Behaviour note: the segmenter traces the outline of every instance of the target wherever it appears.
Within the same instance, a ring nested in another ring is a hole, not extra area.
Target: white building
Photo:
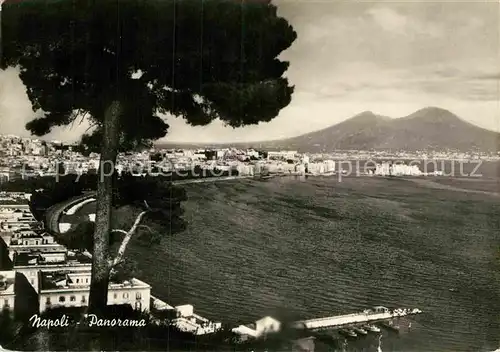
[[[0,271],[0,310],[7,309],[14,311],[15,299],[15,293],[14,289],[15,277],[15,271]]]
[[[259,152],[252,149],[248,149],[246,152],[246,155],[249,157],[259,158]]]
[[[254,165],[250,165],[239,163],[238,163],[236,167],[236,169],[238,173],[239,176],[253,176],[255,173],[255,167]]]
[[[21,216],[27,215],[31,215],[31,213],[28,205],[0,205],[0,219],[4,220],[13,220],[17,219]]]
[[[214,322],[197,314],[194,313],[194,306],[187,304],[174,307],[166,303],[155,297],[151,296],[151,299],[154,309],[162,311],[167,311],[171,312],[171,316],[176,316],[171,321],[172,324],[182,331],[189,332],[197,335],[201,335],[213,333],[221,329],[223,325],[219,322]]]
[[[282,162],[270,162],[266,164],[265,164],[264,168],[268,170],[270,174],[271,173],[290,173],[295,171],[295,164],[290,164]]]
[[[325,160],[323,163],[325,168],[325,172],[334,172],[335,170],[335,161],[333,160]]]
[[[38,293],[40,288],[39,277],[38,273],[41,271],[47,272],[64,270],[79,271],[91,271],[92,259],[90,254],[86,252],[80,252],[68,251],[65,252],[20,253],[16,255],[13,261],[14,266],[13,269],[18,272],[24,275],[29,283],[33,286],[34,290]]]
[[[30,229],[32,225],[38,224],[38,223],[31,213],[28,205],[0,205],[0,230],[5,231],[14,231],[20,229]]]
[[[173,309],[176,311],[176,318],[172,322],[176,327],[183,331],[190,332],[196,335],[200,335],[214,333],[222,328],[222,324],[219,322],[213,322],[206,318],[194,313],[194,306],[187,304],[177,306]]]
[[[65,270],[47,272],[41,271],[38,273],[40,286],[39,293],[39,307],[40,313],[52,307],[80,307],[87,306],[88,302],[91,278],[91,271],[84,271]],[[150,307],[150,296],[151,286],[137,279],[133,278],[132,279],[121,283],[110,283],[108,290],[108,305],[115,305],[130,304],[135,310],[149,311]]]
[[[14,255],[22,253],[38,252],[43,253],[64,253],[67,251],[66,247],[55,242],[53,236],[47,233],[37,234],[30,233],[29,231],[21,230],[14,233],[17,237],[11,236],[9,241],[8,236],[2,236],[7,246],[10,260],[14,261]]]
[[[295,170],[293,171],[304,174],[305,172],[305,168],[307,167],[303,164],[299,164],[295,165]]]
[[[417,165],[396,164],[382,163],[377,165],[374,174],[376,175],[385,176],[389,175],[396,176],[421,176],[422,172]]]
[[[297,151],[270,151],[267,153],[268,159],[294,159],[298,153]]]
[[[314,174],[322,174],[326,172],[325,169],[326,171],[325,165],[321,162],[315,162],[307,164],[307,168],[308,172]]]

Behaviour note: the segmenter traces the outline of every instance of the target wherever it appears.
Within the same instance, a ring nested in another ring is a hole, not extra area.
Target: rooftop
[[[82,289],[89,289],[90,285],[91,271],[85,271],[81,272],[69,270],[62,270],[54,272],[46,272],[40,271],[39,274],[40,290]],[[133,278],[131,280],[127,280],[120,283],[110,282],[109,287],[110,289],[133,288],[150,288],[151,286],[137,279]],[[88,282],[83,280],[83,279],[89,278]]]
[[[47,261],[44,255],[57,254],[62,253],[58,251],[52,252],[42,252],[44,253],[35,252],[19,253],[15,256],[14,261],[14,267],[26,266],[49,265],[67,265],[67,266],[83,264],[92,264],[92,258],[87,254],[83,252],[68,251],[66,255],[64,256],[64,260],[60,261]]]

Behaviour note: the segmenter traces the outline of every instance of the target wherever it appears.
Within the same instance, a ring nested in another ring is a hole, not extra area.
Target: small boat
[[[385,328],[396,332],[399,332],[399,326],[394,324],[391,322],[389,323],[385,322],[381,322],[378,324]]]
[[[339,332],[339,334],[343,335],[347,337],[357,337],[357,335],[353,330],[347,329],[340,329]]]
[[[450,288],[449,291],[452,292],[458,292],[458,289],[454,288]]]
[[[367,330],[365,331],[376,332],[380,332],[381,330],[380,328],[374,325],[367,325],[363,326],[363,329]]]
[[[353,331],[354,330],[356,334],[363,335],[367,335],[367,331],[362,328],[358,327],[353,327]]]

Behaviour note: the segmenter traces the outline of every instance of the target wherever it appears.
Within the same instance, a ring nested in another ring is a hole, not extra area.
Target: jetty
[[[377,322],[405,316],[416,315],[423,312],[417,308],[412,309],[404,308],[399,308],[391,310],[385,307],[379,306],[372,309],[367,309],[362,312],[344,315],[334,316],[304,320],[294,322],[292,326],[298,329],[316,330],[336,328],[340,328],[356,324]]]

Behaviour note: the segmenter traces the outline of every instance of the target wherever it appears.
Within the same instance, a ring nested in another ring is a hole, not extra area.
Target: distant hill
[[[434,107],[427,107],[405,117],[393,119],[367,111],[330,127],[295,137],[282,140],[231,144],[236,147],[252,147],[266,149],[281,149],[298,150],[302,152],[327,152],[335,150],[405,150],[409,151],[420,150],[450,150],[469,151],[474,150],[488,152],[500,150],[500,133],[495,132],[478,127],[463,120],[447,110]],[[211,146],[200,144],[193,144],[189,147],[199,148]],[[225,145],[219,144],[212,147],[220,147]],[[175,145],[186,148],[188,145]]]

